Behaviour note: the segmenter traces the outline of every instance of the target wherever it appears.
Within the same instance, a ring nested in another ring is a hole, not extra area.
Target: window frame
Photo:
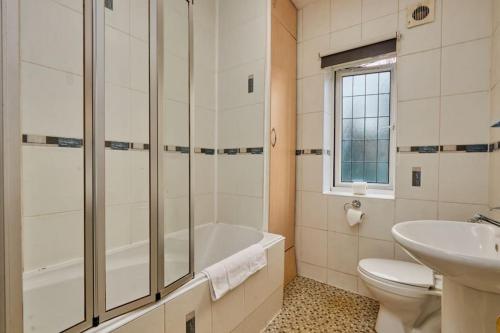
[[[333,86],[333,131],[331,138],[331,145],[334,149],[331,155],[332,163],[332,175],[331,190],[342,188],[348,188],[352,187],[353,182],[341,182],[342,154],[342,91],[342,81],[345,76],[363,75],[384,72],[390,72],[391,77],[390,88],[390,110],[389,115],[390,119],[389,128],[389,184],[368,183],[368,190],[374,190],[393,191],[394,189],[396,146],[395,126],[396,122],[396,98],[397,94],[396,87],[396,63],[380,65],[371,67],[355,66],[332,68]],[[360,64],[368,64],[374,61],[365,61]],[[385,58],[393,58],[393,56]]]

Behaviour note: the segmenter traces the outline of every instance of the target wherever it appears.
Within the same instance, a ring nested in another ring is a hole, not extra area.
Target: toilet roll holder
[[[357,209],[361,208],[361,202],[358,200],[354,200],[350,203],[345,203],[344,206],[344,211],[346,211],[347,212],[349,208],[353,208]]]

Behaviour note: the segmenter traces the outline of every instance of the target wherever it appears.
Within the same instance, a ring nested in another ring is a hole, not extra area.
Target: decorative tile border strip
[[[79,148],[83,147],[83,139],[73,138],[62,137],[48,136],[34,135],[22,134],[22,143],[28,145],[49,146],[54,147],[75,148]]]
[[[253,147],[251,148],[230,148],[218,149],[218,154],[223,155],[242,155],[246,154],[255,155],[259,155],[263,154],[263,147]]]
[[[301,150],[296,150],[296,156],[305,155],[330,155],[330,150],[316,149],[303,149]]]
[[[495,150],[495,145],[498,150],[498,143],[494,144],[479,144],[457,145],[452,145],[430,146],[414,146],[398,147],[397,150],[398,153],[436,153],[440,152],[447,153],[459,152],[476,153],[485,153],[490,152]]]

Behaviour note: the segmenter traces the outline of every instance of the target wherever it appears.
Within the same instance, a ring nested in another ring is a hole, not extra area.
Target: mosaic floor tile
[[[374,329],[379,306],[375,300],[342,290],[307,278],[298,277],[285,288],[284,297],[284,304],[281,312],[268,326],[264,332],[268,333],[287,332],[327,332],[350,333],[375,333]]]

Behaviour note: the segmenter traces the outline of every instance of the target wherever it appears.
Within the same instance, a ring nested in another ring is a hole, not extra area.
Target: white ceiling
[[[298,9],[300,9],[313,2],[317,0],[292,0],[292,1]]]

